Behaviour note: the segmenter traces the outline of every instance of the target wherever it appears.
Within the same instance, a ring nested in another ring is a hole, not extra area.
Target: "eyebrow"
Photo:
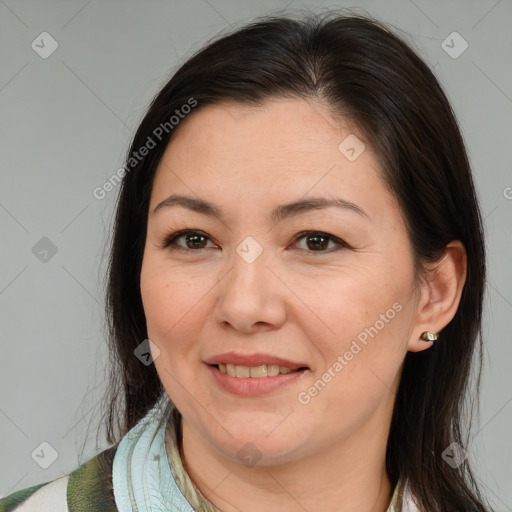
[[[323,209],[331,207],[337,207],[352,211],[362,216],[369,218],[369,215],[359,206],[349,201],[339,198],[333,198],[313,197],[281,205],[272,210],[270,217],[271,222],[277,223],[287,218],[298,215],[316,209]],[[161,209],[175,206],[182,207],[207,216],[215,217],[224,222],[224,217],[222,211],[212,203],[203,199],[175,194],[171,194],[170,196],[158,204],[153,210],[153,214],[157,213]]]

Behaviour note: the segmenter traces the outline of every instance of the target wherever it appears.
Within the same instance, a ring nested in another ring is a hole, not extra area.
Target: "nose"
[[[225,328],[229,326],[241,332],[248,333],[277,329],[286,321],[287,311],[286,294],[287,290],[283,283],[276,277],[275,272],[271,270],[272,264],[266,256],[264,251],[255,261],[249,262],[245,260],[236,253],[232,259],[232,267],[223,280],[219,283],[215,317],[218,323]]]

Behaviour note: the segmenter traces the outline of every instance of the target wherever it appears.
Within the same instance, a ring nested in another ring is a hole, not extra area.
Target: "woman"
[[[485,258],[481,220],[463,140],[447,98],[427,65],[387,27],[365,17],[331,15],[306,19],[266,18],[215,40],[187,61],[156,96],[136,133],[124,166],[109,268],[108,305],[111,333],[112,377],[109,397],[108,440],[115,444],[63,478],[15,493],[0,501],[0,510],[245,511],[276,510],[369,511],[487,511],[473,478],[464,448],[462,411],[474,353],[478,347],[485,273]]]

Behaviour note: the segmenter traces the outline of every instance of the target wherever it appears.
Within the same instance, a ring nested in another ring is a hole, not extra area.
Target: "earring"
[[[425,341],[435,341],[439,338],[439,334],[437,333],[433,333],[429,331],[426,331],[421,334],[420,338]]]

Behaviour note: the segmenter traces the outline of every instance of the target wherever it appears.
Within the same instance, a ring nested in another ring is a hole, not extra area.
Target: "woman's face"
[[[336,119],[321,105],[301,100],[268,100],[261,108],[224,103],[202,108],[183,121],[166,150],[155,177],[150,204],[147,236],[141,275],[141,288],[149,338],[158,348],[154,363],[165,389],[183,416],[183,425],[219,455],[244,463],[250,455],[261,464],[284,462],[328,451],[337,444],[362,436],[385,441],[401,368],[415,325],[418,298],[410,243],[397,205],[381,179],[378,163],[364,138],[355,128]],[[164,241],[179,230],[198,230],[178,236],[166,246]],[[298,371],[275,375],[279,366]],[[338,205],[321,206],[320,202],[338,201]]]

